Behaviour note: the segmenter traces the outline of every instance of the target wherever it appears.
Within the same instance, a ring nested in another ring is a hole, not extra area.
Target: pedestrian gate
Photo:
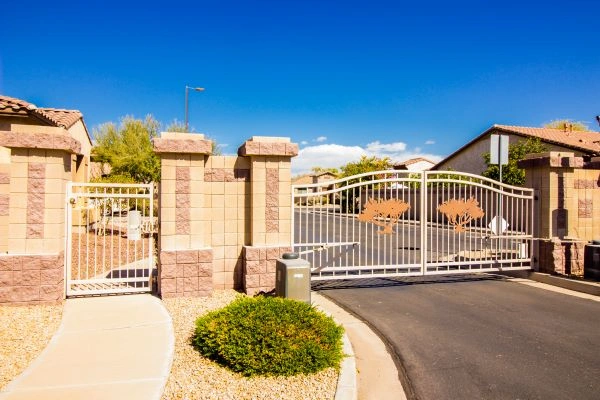
[[[154,218],[153,184],[116,184],[68,183],[67,188],[66,221],[66,296],[139,292],[148,292],[152,290],[151,279],[154,266],[154,253],[153,234],[157,222]]]
[[[311,263],[313,280],[465,273],[491,271],[531,269],[532,263],[531,254],[533,235],[533,189],[510,186],[484,177],[466,173],[429,171],[417,172],[395,170],[366,173],[337,180],[293,186],[292,193],[293,220],[292,241],[294,249]]]

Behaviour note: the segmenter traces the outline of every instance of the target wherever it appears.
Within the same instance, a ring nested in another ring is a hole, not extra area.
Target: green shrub
[[[226,307],[203,316],[196,321],[196,331],[191,341],[201,354],[229,368],[246,376],[261,375],[293,375],[301,373],[313,373],[329,367],[338,368],[343,357],[342,340],[343,328],[337,325],[333,320],[306,303],[288,299],[261,296],[256,298],[242,297],[236,300]]]

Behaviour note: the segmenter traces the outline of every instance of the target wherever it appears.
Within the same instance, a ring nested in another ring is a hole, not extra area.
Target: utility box
[[[282,258],[277,260],[276,265],[276,296],[282,297],[306,302],[310,304],[310,263],[306,260],[300,259],[298,253],[285,253]]]

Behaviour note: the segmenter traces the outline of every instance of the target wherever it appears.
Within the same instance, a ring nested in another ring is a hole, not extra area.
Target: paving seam
[[[21,388],[10,392],[16,393],[36,391],[48,389],[78,388],[87,387],[92,387],[109,385],[116,384],[134,383],[151,382],[158,382],[162,380],[162,377],[158,377],[156,378],[144,378],[125,380],[118,380],[108,381],[90,384],[73,384],[65,385],[43,386],[30,387],[26,388]]]
[[[397,369],[399,378],[403,388],[407,400],[418,400],[406,370],[403,364],[403,358],[396,350],[388,339],[374,326],[360,315],[351,310],[342,304],[339,303],[332,298],[323,293],[325,291],[318,291],[319,294],[335,304],[368,326],[379,338],[384,344],[388,352],[391,356]]]

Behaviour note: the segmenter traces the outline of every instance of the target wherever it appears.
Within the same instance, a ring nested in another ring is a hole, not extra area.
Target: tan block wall
[[[456,154],[436,166],[436,170],[444,171],[450,169],[456,171],[466,172],[481,175],[487,168],[483,158],[483,154],[490,152],[490,134],[501,134],[509,137],[509,144],[514,144],[521,140],[526,140],[523,136],[508,134],[494,130],[485,136],[463,148]],[[556,145],[546,144],[547,152],[573,152],[573,150]],[[584,155],[580,152],[574,154],[578,156]]]
[[[67,183],[71,178],[71,150],[79,147],[79,143],[68,135],[64,129],[58,128],[10,124],[10,131],[1,132],[1,139],[6,146],[0,148],[0,253],[0,298],[0,303],[28,304],[56,302],[64,298],[65,200]],[[28,144],[37,148],[27,148]]]
[[[297,147],[284,138],[252,138],[240,148],[240,156],[212,156],[207,154],[208,148],[202,135],[164,133],[154,144],[155,151],[160,154],[162,162],[160,193],[160,250],[159,284],[161,293],[166,296],[205,295],[213,289],[235,288],[253,291],[274,287],[275,268],[267,268],[267,258],[252,261],[260,261],[261,272],[256,275],[252,265],[249,279],[244,249],[248,246],[264,248],[266,258],[266,248],[276,249],[279,256],[283,250],[290,251],[291,233],[291,157],[297,153]],[[178,273],[185,269],[173,254],[188,251],[211,252],[211,279],[203,279],[201,283],[208,286],[193,290],[182,289],[184,282]],[[256,284],[247,285],[248,280],[256,280]]]
[[[205,231],[206,241],[213,250],[213,286],[218,289],[231,288],[241,289],[243,268],[242,251],[244,245],[249,244],[251,240],[250,223],[250,161],[247,157],[227,156],[210,156],[207,160],[205,172],[205,186],[206,190],[205,205],[209,215],[210,224],[206,225]]]
[[[595,239],[600,239],[600,208],[593,205],[600,204],[600,163],[598,159],[587,162],[571,153],[550,152],[538,155],[531,155],[519,165],[526,169],[526,186],[534,188],[537,198],[535,205],[535,237],[541,239],[537,245],[538,269],[543,272],[583,276],[584,250],[586,242]]]

